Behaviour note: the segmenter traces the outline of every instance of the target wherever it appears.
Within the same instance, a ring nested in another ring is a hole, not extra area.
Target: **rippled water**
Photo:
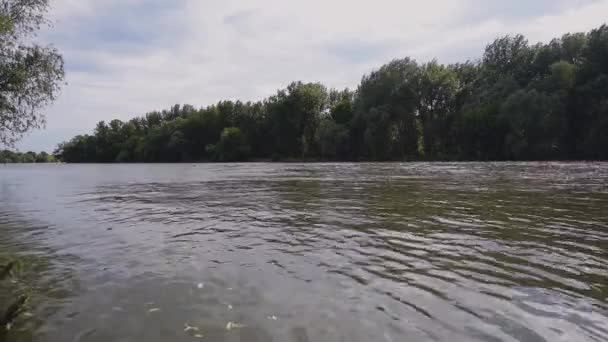
[[[35,286],[31,320],[8,336],[14,340],[56,341],[197,341],[275,341],[608,341],[608,163],[416,163],[412,164],[47,165],[27,166],[0,166],[0,248],[24,257],[42,260],[31,282]]]

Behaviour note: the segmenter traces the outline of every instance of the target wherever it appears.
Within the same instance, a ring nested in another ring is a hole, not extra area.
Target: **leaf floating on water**
[[[198,283],[197,288],[199,289],[203,289],[205,285],[203,284],[205,283]]]
[[[201,339],[204,338],[204,335],[200,334],[193,335],[195,336],[193,337],[197,338]]]
[[[147,311],[150,313],[152,313],[161,311],[161,309],[159,308],[152,308]]]
[[[226,326],[226,330],[231,331],[229,330],[237,329],[241,329],[246,327],[246,325],[238,323],[230,322],[228,322]]]
[[[268,315],[268,319],[272,320],[276,320],[274,321],[278,320],[277,316],[273,315],[269,316]]]
[[[227,306],[229,310],[232,310],[233,308],[233,306],[229,304]]]
[[[199,328],[194,326],[191,326],[187,323],[185,323],[184,326],[185,326],[184,330],[185,332],[194,331],[199,331]]]

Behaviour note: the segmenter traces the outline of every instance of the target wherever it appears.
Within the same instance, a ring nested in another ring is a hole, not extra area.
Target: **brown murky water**
[[[30,316],[15,326],[6,338],[10,341],[246,341],[608,341],[608,163],[416,163],[406,164],[47,165],[27,166],[0,166],[0,253],[8,251],[37,266],[25,267],[32,296]]]

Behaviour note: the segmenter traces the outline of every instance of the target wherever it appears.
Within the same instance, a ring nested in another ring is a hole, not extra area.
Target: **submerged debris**
[[[200,282],[202,283],[198,283],[197,288],[199,289],[203,289],[205,285],[203,284],[205,283]]]
[[[237,329],[241,329],[246,327],[246,325],[238,323],[230,322],[228,322],[226,326],[226,330],[231,331],[229,330]]]
[[[28,297],[22,294],[12,305],[11,304],[2,316],[0,316],[0,327],[5,326],[6,330],[10,330],[10,328],[13,322],[19,315],[25,311],[25,307]]]
[[[230,303],[222,301],[220,301],[221,304],[226,306],[229,310],[232,310],[233,309],[233,305],[230,304]]]
[[[159,308],[152,308],[147,311],[150,313],[152,313],[161,311],[161,309]]]
[[[6,265],[1,267],[2,268],[0,271],[0,280],[1,280],[8,277],[11,273],[16,264],[15,262],[10,262],[10,263]]]
[[[197,338],[201,339],[204,338],[204,335],[200,334],[193,335],[195,336],[193,337]]]
[[[277,316],[273,315],[269,316],[268,315],[268,319],[272,320],[276,320],[274,321],[278,320]]]
[[[191,326],[187,323],[185,323],[184,326],[185,326],[184,330],[185,332],[194,331],[199,331],[199,328],[195,326]]]

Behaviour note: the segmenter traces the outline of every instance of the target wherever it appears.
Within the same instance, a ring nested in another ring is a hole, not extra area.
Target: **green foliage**
[[[574,85],[576,80],[576,66],[568,62],[562,60],[551,65],[549,74],[546,80],[548,81],[547,88],[555,92],[562,90],[566,92],[570,91]]]
[[[294,82],[264,100],[256,102],[226,101],[198,109],[188,105],[176,105],[167,110],[153,112],[126,122],[99,123],[92,135],[77,136],[59,146],[54,155],[65,162],[170,162],[193,161],[238,161],[250,159],[395,160],[453,160],[608,159],[608,27],[605,25],[588,33],[567,34],[548,43],[532,45],[521,35],[501,37],[488,45],[480,61],[443,65],[436,61],[420,64],[409,58],[396,59],[363,77],[356,91],[328,89],[319,83]]]
[[[35,128],[39,128],[44,125],[44,116],[39,112],[42,108],[52,102],[56,97],[64,77],[63,62],[61,55],[52,47],[42,47],[31,43],[31,35],[41,27],[45,22],[44,16],[49,8],[49,0],[0,0],[0,143],[11,146],[25,133]]]
[[[293,82],[284,90],[279,90],[276,95],[269,98],[266,102],[266,108],[269,132],[272,137],[275,152],[284,157],[293,158],[312,156],[316,154],[318,150],[315,139],[315,135],[321,118],[321,114],[325,111],[328,101],[327,89],[323,85],[316,83]]]
[[[532,89],[533,90],[519,90],[507,98],[500,109],[500,120],[505,124],[507,133],[504,141],[505,155],[506,159],[544,159],[558,157],[561,130],[563,126],[560,114],[559,102],[551,96]]]
[[[355,140],[359,143],[355,147],[355,154],[374,160],[390,160],[412,158],[417,158],[418,133],[416,127],[416,115],[418,104],[418,90],[420,75],[420,69],[415,61],[406,58],[399,60],[395,60],[368,75],[364,76],[357,92],[357,97],[355,101],[355,117],[354,130]]]
[[[446,155],[451,145],[450,129],[454,118],[456,109],[455,104],[458,88],[458,75],[454,69],[438,64],[435,60],[421,67],[421,73],[418,88],[418,112],[419,118],[422,123],[423,149],[426,158],[434,159]]]
[[[511,77],[521,85],[525,84],[531,79],[532,75],[530,65],[532,64],[534,56],[534,49],[530,47],[526,38],[522,35],[507,36],[496,39],[493,43],[487,46],[483,58],[483,70],[490,81],[495,81],[501,78]]]
[[[330,116],[337,124],[347,125],[351,123],[354,115],[354,100],[355,94],[348,89],[341,91],[334,89],[330,90],[329,98]]]
[[[245,161],[249,156],[251,149],[244,134],[242,132],[238,127],[228,127],[223,130],[219,141],[217,145],[209,145],[208,151],[214,155],[214,159],[224,162]]]
[[[56,159],[51,155],[45,152],[37,153],[31,151],[24,153],[19,152],[15,152],[8,150],[0,150],[0,163],[51,163],[56,162]]]
[[[453,128],[457,150],[457,158],[465,160],[492,160],[503,159],[502,154],[502,147],[503,131],[498,124],[498,109],[496,105],[490,105],[479,106],[460,113]]]
[[[317,134],[317,139],[319,146],[319,155],[321,159],[328,160],[340,160],[346,158],[351,155],[350,146],[350,137],[348,128],[343,124],[338,123],[332,118],[326,118],[321,121]]]

